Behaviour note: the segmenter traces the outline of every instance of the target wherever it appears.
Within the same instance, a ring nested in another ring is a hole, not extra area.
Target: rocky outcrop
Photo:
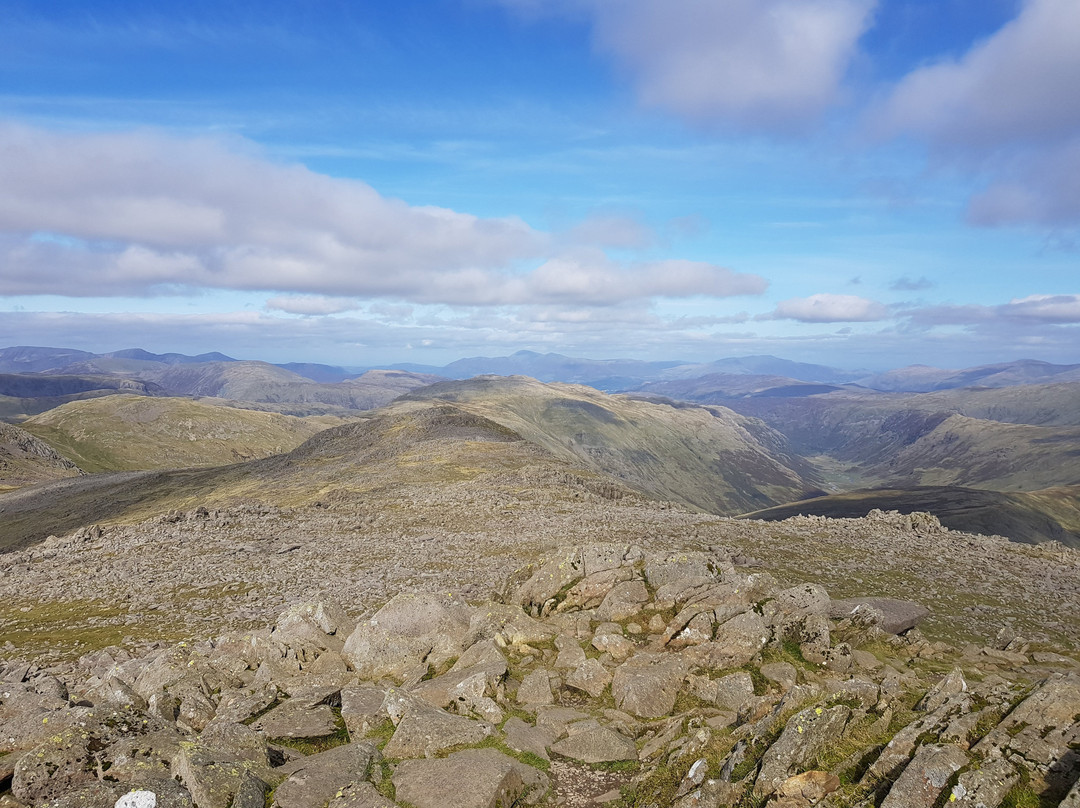
[[[140,793],[154,795],[153,805],[204,808],[391,808],[396,805],[474,808],[569,804],[798,808],[856,806],[1003,805],[1026,788],[1048,804],[1075,805],[1080,725],[1080,668],[1070,656],[1006,644],[1018,662],[1007,672],[1004,660],[928,642],[914,626],[894,634],[877,607],[837,612],[825,589],[811,583],[784,589],[766,573],[747,571],[708,553],[651,553],[637,547],[609,544],[562,549],[515,577],[502,602],[471,603],[448,593],[401,593],[358,624],[326,600],[289,606],[270,629],[157,648],[137,657],[117,650],[85,656],[81,675],[64,683],[25,663],[0,669],[1,759],[0,806],[142,806]]]

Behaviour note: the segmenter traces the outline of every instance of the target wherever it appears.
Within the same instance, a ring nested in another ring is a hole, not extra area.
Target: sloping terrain
[[[802,514],[836,518],[859,518],[876,509],[894,510],[907,514],[920,511],[932,512],[949,529],[988,535],[1001,535],[1015,541],[1033,543],[1054,541],[1080,549],[1080,486],[1060,487],[1031,492],[1009,493],[969,488],[941,486],[919,486],[902,489],[857,490],[794,502],[746,514],[745,518],[772,521],[787,519]]]
[[[53,448],[30,433],[16,426],[0,423],[0,492],[36,483],[60,479],[78,475],[81,471],[73,462],[57,453]]]
[[[227,465],[290,451],[319,431],[342,423],[340,418],[325,416],[302,418],[223,406],[197,400],[163,397],[109,396],[66,404],[38,415],[23,423],[23,428],[45,441],[87,472],[144,470]]]
[[[858,379],[859,384],[882,391],[909,392],[923,392],[974,387],[993,388],[1051,383],[1080,381],[1080,364],[1060,365],[1034,360],[1020,360],[958,370],[950,370],[924,366],[912,366]]]
[[[568,462],[606,473],[630,486],[651,495],[680,502],[720,514],[731,514],[754,508],[754,503],[780,503],[816,487],[811,467],[786,451],[784,439],[776,432],[723,408],[677,406],[602,394],[589,387],[558,384],[545,385],[524,377],[480,377],[466,381],[439,383],[403,397],[402,402],[448,401],[502,424]]]
[[[18,421],[69,402],[122,393],[128,393],[147,396],[164,395],[164,391],[157,385],[151,382],[114,376],[83,375],[0,374],[0,420]]]

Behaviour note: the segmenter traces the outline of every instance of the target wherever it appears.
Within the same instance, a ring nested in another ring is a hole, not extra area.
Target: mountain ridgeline
[[[876,508],[932,511],[954,529],[996,533],[1024,542],[1052,540],[1080,547],[1080,395],[1079,366],[1023,361],[955,371],[914,367],[877,375],[759,356],[699,363],[590,360],[523,351],[508,357],[466,359],[441,367],[408,366],[380,370],[300,363],[281,365],[234,359],[222,354],[154,354],[138,349],[95,354],[71,349],[24,348],[0,349],[0,410],[0,417],[29,431],[68,465],[62,468],[38,453],[0,446],[0,485],[9,489],[85,472],[133,472],[221,466],[291,453],[318,431],[349,420],[412,417],[424,412],[468,412],[516,435],[566,466],[588,471],[644,495],[716,514],[771,518],[780,514],[862,515]],[[199,495],[218,500],[212,474]],[[125,493],[118,502],[138,503],[139,494]],[[97,492],[111,487],[104,479],[89,486]]]

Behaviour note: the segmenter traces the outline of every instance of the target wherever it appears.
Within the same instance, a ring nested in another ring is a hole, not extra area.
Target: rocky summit
[[[917,602],[879,597],[834,599],[817,583],[782,584],[762,568],[734,564],[729,553],[605,543],[561,547],[508,577],[495,598],[479,602],[449,589],[402,591],[358,621],[354,604],[322,600],[291,604],[267,628],[231,632],[212,640],[151,645],[134,654],[114,646],[85,655],[71,668],[49,668],[13,660],[0,667],[0,807],[179,808],[507,808],[511,806],[844,807],[1080,806],[1080,662],[1013,636],[962,648],[928,640],[917,627],[928,611]]]

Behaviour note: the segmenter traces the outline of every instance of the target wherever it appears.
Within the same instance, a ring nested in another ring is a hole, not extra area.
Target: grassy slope
[[[24,421],[23,428],[45,441],[88,472],[142,470],[226,465],[289,451],[317,432],[342,421],[334,418],[305,418],[220,406],[188,399],[127,396],[111,396],[69,403]]]
[[[786,453],[781,435],[722,408],[682,407],[602,394],[589,387],[560,384],[546,385],[524,377],[500,378],[489,377],[434,385],[404,398],[414,401],[448,400],[504,425],[566,461],[610,475],[639,490],[716,513],[731,514],[752,508],[781,502],[815,487],[810,466]]]

